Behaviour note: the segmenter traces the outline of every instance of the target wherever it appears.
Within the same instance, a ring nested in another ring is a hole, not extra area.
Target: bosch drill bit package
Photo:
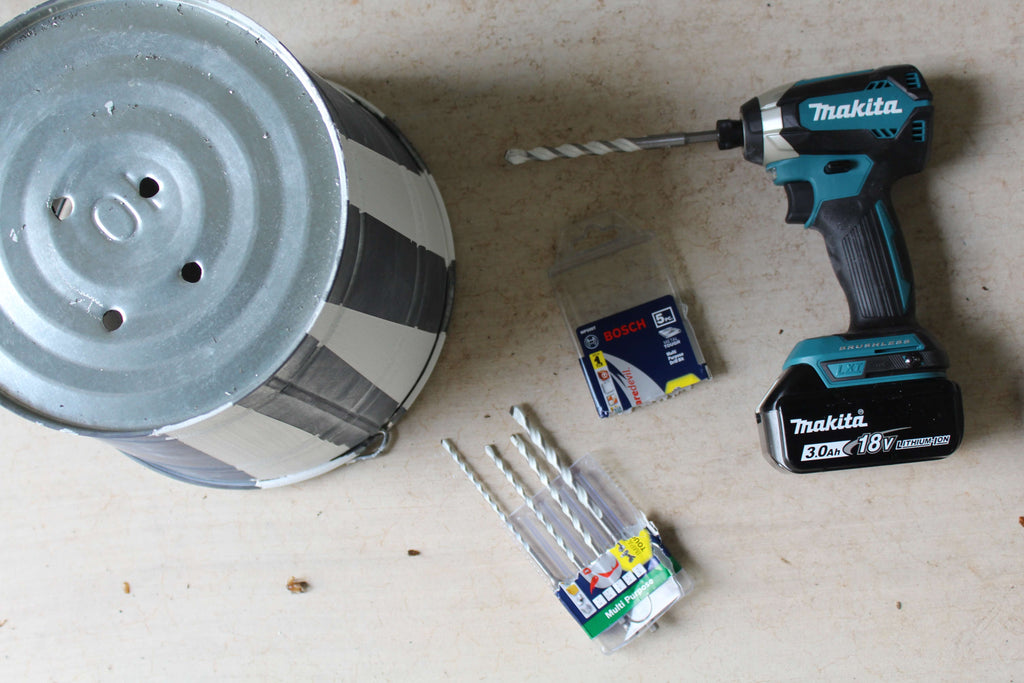
[[[664,258],[651,234],[635,230],[618,214],[606,214],[565,228],[560,235],[555,264],[549,272],[560,307],[571,331],[583,372],[600,417],[615,415],[658,400],[711,377]]]
[[[510,440],[542,485],[538,492],[531,494],[517,473],[493,445],[484,450],[524,503],[511,514],[497,502],[450,440],[441,443],[550,582],[556,596],[592,640],[596,640],[606,654],[614,652],[638,636],[655,628],[657,620],[677,601],[692,590],[694,584],[666,549],[655,526],[636,508],[589,455],[570,465],[517,406],[512,409],[513,417],[527,430],[532,446],[520,435],[513,435]]]

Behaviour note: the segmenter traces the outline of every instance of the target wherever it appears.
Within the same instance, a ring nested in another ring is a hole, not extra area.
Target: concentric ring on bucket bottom
[[[0,306],[0,361],[4,366],[2,393],[7,404],[37,420],[83,432],[142,432],[195,419],[228,405],[263,383],[295,349],[314,320],[332,281],[342,244],[346,191],[337,134],[308,75],[277,41],[256,26],[207,4],[100,2],[62,2],[31,14],[0,39]],[[201,264],[201,277],[183,277],[187,264]],[[95,39],[103,34],[119,36],[117,41]]]

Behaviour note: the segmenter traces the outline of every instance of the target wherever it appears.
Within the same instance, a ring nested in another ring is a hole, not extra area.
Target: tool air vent
[[[914,121],[912,125],[912,139],[917,142],[927,142],[927,121]]]

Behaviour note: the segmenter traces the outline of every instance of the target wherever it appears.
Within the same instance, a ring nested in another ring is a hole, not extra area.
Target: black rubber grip
[[[912,270],[906,246],[886,187],[875,186],[876,192],[866,191],[855,197],[833,200],[823,203],[812,227],[822,233],[833,269],[846,296],[850,311],[850,332],[881,328],[913,325],[915,321],[914,288]]]

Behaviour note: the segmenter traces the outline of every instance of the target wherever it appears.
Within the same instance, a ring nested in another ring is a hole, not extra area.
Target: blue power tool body
[[[797,82],[743,104],[740,119],[717,122],[719,148],[742,147],[745,159],[764,165],[788,196],[787,223],[800,223],[822,234],[831,263],[849,304],[850,326],[845,333],[798,342],[784,365],[784,372],[762,401],[756,415],[768,461],[785,470],[799,473],[941,458],[953,453],[963,437],[963,415],[960,388],[946,376],[948,356],[916,320],[912,268],[890,195],[894,181],[923,169],[929,155],[933,117],[932,95],[921,73],[909,64]]]

